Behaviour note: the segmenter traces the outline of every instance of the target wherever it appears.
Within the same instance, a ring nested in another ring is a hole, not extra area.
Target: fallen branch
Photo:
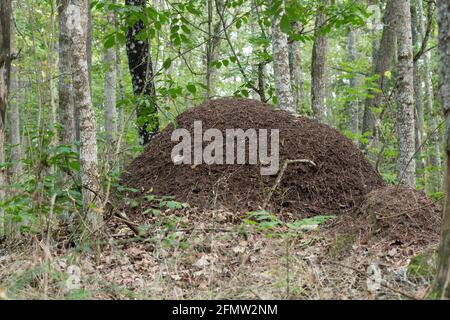
[[[306,159],[299,159],[291,160],[287,159],[284,163],[281,170],[278,175],[278,176],[274,185],[271,189],[265,201],[264,200],[263,208],[266,208],[268,203],[271,199],[274,192],[279,185],[286,169],[289,164],[298,163],[308,163],[312,165],[312,166],[316,166],[316,165],[313,161]]]

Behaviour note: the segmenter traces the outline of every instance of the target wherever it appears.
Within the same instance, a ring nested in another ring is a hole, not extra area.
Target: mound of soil
[[[225,137],[225,129],[232,129],[279,129],[280,147],[280,170],[285,160],[306,159],[313,161],[315,165],[308,163],[296,163],[288,165],[268,204],[268,209],[285,211],[306,216],[321,214],[336,214],[358,205],[366,194],[372,190],[384,185],[382,178],[373,169],[364,156],[350,140],[328,126],[307,118],[296,116],[255,100],[231,98],[224,98],[208,101],[179,115],[176,120],[177,128],[185,128],[193,135],[194,120],[202,121],[204,131],[209,128],[219,129]],[[228,165],[207,164],[193,165],[174,165],[171,158],[172,148],[179,143],[170,141],[174,126],[171,124],[154,138],[144,152],[131,163],[121,178],[121,183],[126,186],[140,190],[141,196],[150,193],[157,195],[173,195],[177,201],[188,202],[191,206],[204,209],[223,208],[240,212],[262,207],[271,189],[275,185],[278,174],[267,176],[260,175],[260,164]]]
[[[425,245],[436,243],[439,238],[441,214],[441,206],[429,198],[428,198],[424,192],[410,188],[390,185],[374,190],[367,194],[361,206],[356,219],[357,223],[356,227],[364,236],[368,241],[381,239],[399,245]]]

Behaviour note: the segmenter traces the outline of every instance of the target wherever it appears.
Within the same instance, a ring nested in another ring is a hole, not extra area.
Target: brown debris
[[[209,101],[197,107],[188,110],[176,118],[177,128],[185,128],[193,133],[194,120],[202,120],[204,131],[209,128],[217,128],[224,133],[226,129],[280,129],[280,168],[287,159],[308,159],[317,165],[313,166],[306,163],[291,164],[284,173],[282,180],[268,205],[268,209],[279,212],[288,212],[302,216],[308,216],[320,214],[338,214],[358,205],[366,193],[385,184],[382,179],[352,142],[336,130],[308,118],[298,117],[255,100],[231,98],[224,98]],[[172,195],[178,200],[202,209],[224,208],[240,212],[261,207],[275,183],[277,176],[260,176],[260,165],[173,165],[171,158],[171,150],[179,142],[172,142],[171,137],[174,127],[171,123],[167,128],[157,135],[144,152],[132,162],[122,176],[121,183],[129,187],[139,189],[141,194]]]

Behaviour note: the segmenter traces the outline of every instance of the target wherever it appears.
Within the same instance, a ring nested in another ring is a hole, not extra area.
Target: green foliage
[[[298,234],[300,232],[308,231],[317,229],[319,225],[335,218],[335,216],[325,215],[320,215],[309,218],[302,219],[292,222],[283,222],[278,217],[266,210],[261,210],[257,211],[246,212],[247,218],[243,219],[243,226],[252,226],[256,227],[256,231],[265,232],[267,236],[271,237],[276,236],[290,236]]]

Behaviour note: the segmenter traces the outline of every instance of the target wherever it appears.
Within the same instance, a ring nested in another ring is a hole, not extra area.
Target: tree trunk
[[[126,45],[129,68],[131,74],[134,94],[138,97],[137,117],[138,119],[139,135],[141,139],[141,143],[145,145],[149,143],[151,139],[159,129],[159,121],[157,113],[156,88],[155,87],[152,62],[150,54],[149,40],[138,40],[136,37],[141,31],[145,29],[145,25],[143,21],[139,19],[133,26],[129,27],[126,36]],[[132,6],[136,6],[143,11],[146,5],[146,0],[126,0],[126,5]],[[148,103],[141,100],[146,99]]]
[[[422,77],[420,71],[419,60],[415,60],[413,69],[414,89],[414,98],[415,138],[416,160],[417,174],[417,178],[421,178],[423,176],[423,172],[425,165],[422,155],[423,155],[424,127],[424,110],[423,105],[422,82]],[[411,2],[411,24],[413,45],[416,53],[420,49],[422,42],[424,30],[420,28],[420,21],[423,17],[419,17],[417,9],[417,2],[422,0],[416,0]]]
[[[446,153],[447,159],[446,184],[445,188],[446,196],[444,207],[441,241],[438,253],[438,262],[437,275],[433,284],[434,293],[439,297],[445,299],[450,299],[450,0],[438,0],[436,5],[437,11],[437,21],[439,29],[438,37],[439,39],[440,65],[440,90],[439,94],[442,107],[445,115],[446,127]]]
[[[10,0],[2,0],[0,3],[0,163],[5,163],[5,119],[7,102],[9,90],[11,63],[11,44],[10,40],[11,32],[11,24],[12,8]],[[7,181],[7,174],[6,169],[2,167],[0,170],[0,201],[3,201],[5,197],[5,188]],[[0,236],[5,235],[5,220],[4,211],[0,208]]]
[[[47,81],[49,85],[50,101],[49,100],[50,108],[50,123],[52,130],[52,135],[50,143],[51,147],[55,147],[58,143],[57,116],[57,90],[55,81],[53,77],[55,69],[57,68],[57,62],[55,56],[55,51],[56,47],[55,42],[55,11],[54,0],[51,0],[50,3],[51,10],[50,17],[50,34],[48,42],[47,55]],[[50,168],[51,172],[53,171],[53,168]]]
[[[125,98],[125,90],[123,78],[123,74],[121,54],[121,50],[120,43],[116,41],[116,51],[115,56],[116,54],[116,60],[117,82],[119,89],[119,97],[121,102],[123,102]],[[117,131],[119,134],[123,134],[124,122],[124,108],[120,107],[118,111],[118,118]],[[116,31],[117,32],[119,31],[119,27],[116,19],[115,25]]]
[[[386,6],[383,21],[384,26],[378,52],[377,51],[374,67],[374,74],[379,76],[376,82],[375,90],[369,90],[370,95],[365,102],[362,129],[362,133],[370,133],[376,140],[375,123],[376,123],[373,108],[378,107],[381,103],[383,95],[383,91],[387,83],[386,71],[390,71],[395,51],[396,33],[394,24],[395,22],[394,0],[388,0]]]
[[[73,98],[71,50],[70,45],[71,41],[67,24],[68,23],[67,8],[70,0],[58,0],[59,41],[59,58],[58,62],[59,76],[59,98],[60,120],[63,129],[60,132],[61,144],[73,144],[76,139],[75,110]]]
[[[114,47],[105,50],[104,55],[104,62],[106,69],[105,75],[104,110],[104,115],[106,138],[105,142],[108,152],[114,151],[114,148],[117,131],[116,114],[116,51]],[[107,13],[107,20],[108,24],[113,25],[115,24],[115,16],[113,10]]]
[[[68,27],[72,40],[73,81],[74,99],[75,104],[79,110],[80,120],[80,155],[82,187],[83,207],[91,228],[96,229],[99,227],[102,221],[101,208],[101,188],[98,171],[98,162],[96,132],[97,125],[92,103],[89,81],[89,75],[86,40],[87,42],[88,18],[88,0],[72,0],[67,8],[68,20]]]
[[[20,83],[18,79],[18,73],[17,68],[12,68],[11,92],[15,92],[14,99],[9,98],[10,117],[9,121],[10,123],[10,127],[11,159],[12,163],[11,170],[11,180],[16,181],[21,176],[22,172],[22,151],[20,129],[20,116],[19,105],[21,102],[21,94]]]
[[[293,92],[294,100],[296,108],[299,108],[300,105],[304,103],[304,92],[302,71],[301,62],[301,49],[299,41],[296,41],[292,39],[289,39],[288,49],[289,51],[289,64],[291,85]],[[294,31],[298,29],[298,24],[297,22],[293,24]]]
[[[271,31],[272,37],[273,64],[275,87],[275,91],[277,99],[277,105],[282,109],[294,113],[297,111],[294,101],[291,84],[289,64],[288,47],[288,42],[287,35],[280,30],[280,18],[281,14],[272,15]]]
[[[349,114],[350,118],[349,123],[349,128],[352,133],[355,134],[359,133],[359,105],[358,101],[356,97],[352,97],[349,106]],[[350,66],[354,64],[356,60],[356,31],[352,29],[348,35],[348,50],[349,60]],[[356,76],[354,74],[350,80],[350,87],[356,91],[357,87],[357,81]]]
[[[414,101],[413,97],[414,93],[413,78],[413,61],[412,38],[411,23],[410,0],[395,0],[395,9],[396,21],[398,61],[397,90],[397,125],[398,147],[397,170],[397,176],[399,184],[405,185],[411,187],[415,187],[415,166],[414,155],[415,151],[414,126]]]
[[[221,23],[220,18],[214,25],[214,12],[213,7],[216,7],[216,11],[220,14],[219,11],[223,10],[223,2],[220,0],[216,1],[212,0],[207,0],[208,24],[208,36],[206,48],[206,90],[207,98],[212,98],[215,94],[215,84],[217,72],[217,68],[212,63],[218,59],[219,48],[220,42],[220,34],[219,34]]]
[[[11,160],[12,161],[11,172],[11,181],[16,182],[22,173],[22,152],[20,128],[20,118],[19,105],[21,104],[22,92],[20,86],[19,75],[19,71],[17,67],[11,66],[11,76],[10,91],[14,94],[9,96],[8,105],[10,109],[10,117],[9,121],[10,125]],[[14,31],[11,34],[11,51],[15,53],[15,42]]]
[[[314,118],[320,121],[324,121],[325,109],[325,70],[326,56],[328,44],[327,38],[321,33],[321,29],[325,23],[326,17],[322,12],[318,12],[315,21],[315,38],[312,51],[311,80],[311,106]],[[319,10],[320,11],[330,2],[327,0],[322,0]]]
[[[427,174],[426,191],[432,193],[441,190],[441,171],[442,167],[441,158],[441,144],[438,126],[438,116],[434,111],[434,96],[433,87],[430,70],[430,58],[429,51],[423,55],[423,70],[425,86],[425,99],[426,111],[428,115],[427,124],[427,138],[431,148],[428,152],[427,167],[432,169]],[[423,35],[425,31],[423,20],[424,15],[423,8],[423,4],[422,0],[417,0],[418,16],[421,18],[418,20],[420,33]],[[428,3],[428,19],[433,19],[432,9],[433,3]]]

